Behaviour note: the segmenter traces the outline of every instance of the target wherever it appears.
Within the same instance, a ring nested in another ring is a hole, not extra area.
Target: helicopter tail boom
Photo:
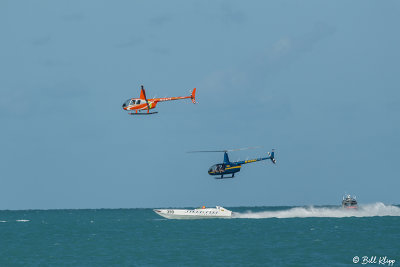
[[[272,163],[276,164],[276,161],[274,155],[275,157],[274,152],[274,148],[271,153],[267,151],[268,157],[264,157],[260,158],[252,159],[242,161],[234,162],[237,164],[241,164],[239,165],[245,164],[261,161],[270,159],[272,162]]]

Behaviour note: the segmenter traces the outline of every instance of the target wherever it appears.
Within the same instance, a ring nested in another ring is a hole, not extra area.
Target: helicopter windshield
[[[131,99],[129,99],[123,103],[122,107],[125,107],[130,105]]]
[[[209,170],[209,172],[224,172],[225,170],[225,165],[223,164],[216,164],[212,166],[211,166]]]

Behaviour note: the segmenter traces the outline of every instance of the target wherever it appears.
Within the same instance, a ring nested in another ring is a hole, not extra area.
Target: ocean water
[[[162,218],[149,209],[109,209],[0,211],[0,266],[400,266],[400,206],[377,203],[360,206],[359,211],[347,211],[337,207],[226,207],[236,213],[232,219],[172,220]],[[362,264],[363,256],[373,259],[376,255],[376,263]],[[379,263],[379,258],[386,257],[393,262],[384,264]],[[356,256],[360,258],[358,263],[352,263]]]

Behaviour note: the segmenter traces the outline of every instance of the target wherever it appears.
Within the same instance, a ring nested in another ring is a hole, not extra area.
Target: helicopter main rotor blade
[[[191,153],[206,152],[228,152],[237,151],[244,150],[253,149],[260,148],[260,146],[256,147],[251,147],[243,148],[235,149],[221,150],[205,151],[201,150],[203,151],[190,151],[186,153]]]
[[[229,152],[234,151],[246,150],[253,149],[262,148],[259,146],[255,147],[249,147],[236,149],[225,150]]]
[[[194,153],[209,152],[227,152],[227,150],[216,150],[214,151],[189,151],[186,153]]]

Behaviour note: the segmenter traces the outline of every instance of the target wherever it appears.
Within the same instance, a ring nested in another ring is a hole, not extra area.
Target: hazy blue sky
[[[340,204],[342,195],[346,192],[357,195],[360,203],[378,202],[399,203],[400,173],[399,169],[400,131],[400,15],[400,1],[63,1],[0,1],[0,161],[0,209],[95,208],[118,208],[215,205],[226,206]],[[232,160],[261,156],[276,147],[277,166],[264,162],[245,165],[235,179],[215,180],[207,174],[208,167],[223,160],[223,154],[186,154],[190,150],[236,148],[261,145],[263,149],[234,152],[230,154]],[[129,97],[138,97],[141,83],[146,87],[148,97],[188,95],[191,89],[197,87],[198,105],[193,105],[189,100],[161,103],[157,107],[158,115],[137,117],[129,116],[120,106]]]

